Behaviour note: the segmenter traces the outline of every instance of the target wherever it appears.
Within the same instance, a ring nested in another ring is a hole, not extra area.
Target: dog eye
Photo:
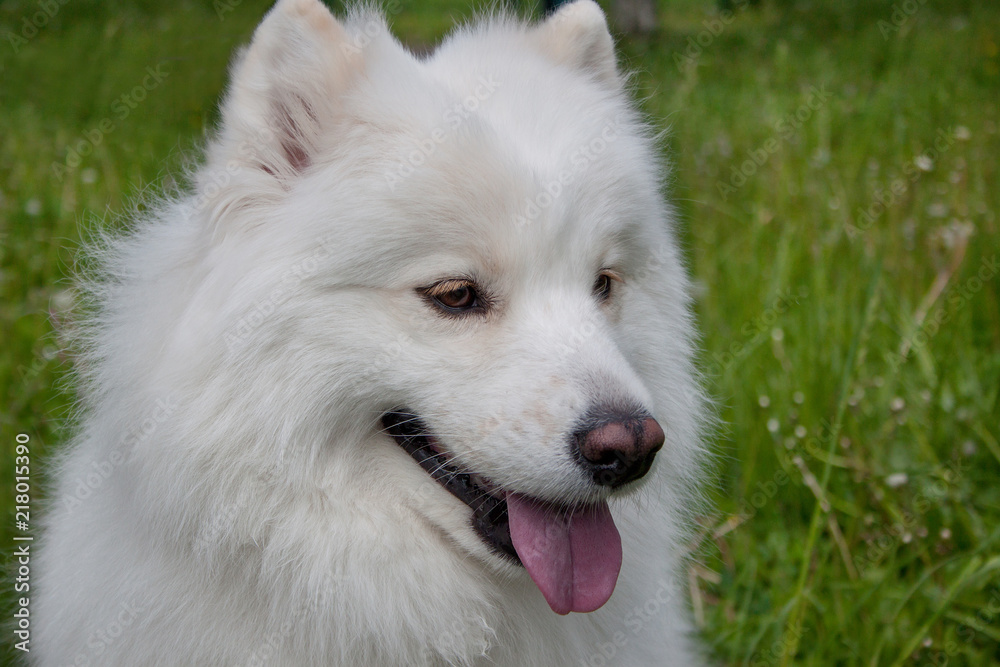
[[[471,308],[476,304],[476,293],[470,286],[463,286],[434,297],[436,301],[447,308],[459,310],[465,310]]]
[[[485,304],[474,284],[469,281],[456,279],[443,281],[421,291],[428,300],[440,309],[449,314],[463,314],[468,312],[485,310]]]
[[[593,293],[598,300],[603,302],[608,300],[611,295],[613,281],[621,279],[618,276],[608,271],[602,271],[597,277],[593,286]]]

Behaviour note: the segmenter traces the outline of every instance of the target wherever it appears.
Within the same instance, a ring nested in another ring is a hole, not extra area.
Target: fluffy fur
[[[414,57],[394,40],[378,15],[361,11],[340,23],[316,0],[281,0],[234,65],[221,126],[190,193],[167,202],[101,251],[104,278],[92,285],[95,305],[80,361],[84,409],[78,434],[60,461],[37,569],[31,657],[36,665],[515,665],[699,665],[689,630],[679,569],[699,467],[703,398],[695,376],[688,282],[660,193],[661,169],[652,139],[623,88],[604,18],[595,3],[580,0],[535,26],[499,16],[458,30],[427,58]],[[565,447],[569,432],[590,405],[640,403],[662,424],[667,441],[647,477],[610,496],[625,555],[617,588],[606,606],[590,614],[555,615],[522,568],[493,554],[469,525],[469,507],[443,489],[381,430],[380,415],[403,404],[420,412],[455,460],[512,490],[573,505],[609,497],[580,474]],[[453,318],[438,313],[416,289],[455,275],[471,277],[489,289],[493,306],[484,317]],[[593,298],[594,275],[607,266],[622,276],[607,304]]]

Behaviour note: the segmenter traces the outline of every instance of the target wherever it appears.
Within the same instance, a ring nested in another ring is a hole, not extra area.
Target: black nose
[[[664,432],[655,419],[643,413],[603,412],[585,419],[582,427],[573,434],[571,446],[576,459],[592,477],[596,484],[615,488],[640,478],[649,471],[656,453],[663,445],[665,438]]]

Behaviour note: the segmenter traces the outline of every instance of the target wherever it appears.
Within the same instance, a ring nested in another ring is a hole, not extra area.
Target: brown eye
[[[444,312],[450,314],[463,314],[474,311],[481,311],[485,309],[485,301],[481,297],[474,284],[467,280],[454,279],[443,281],[421,291],[428,300]]]
[[[463,286],[434,297],[436,301],[447,308],[459,310],[464,310],[473,307],[476,302],[476,294],[472,288],[468,286]]]
[[[609,273],[603,272],[597,276],[597,278],[593,286],[593,292],[599,301],[605,301],[609,299],[611,294],[613,277]]]

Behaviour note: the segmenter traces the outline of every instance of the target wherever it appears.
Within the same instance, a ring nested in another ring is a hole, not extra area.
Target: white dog
[[[416,58],[394,40],[379,17],[363,11],[340,23],[316,0],[282,0],[267,16],[233,70],[221,128],[189,193],[164,202],[126,237],[102,244],[103,277],[91,284],[94,310],[82,336],[83,411],[78,436],[60,459],[34,586],[32,657],[37,665],[304,665],[687,666],[701,663],[686,617],[680,569],[700,465],[704,400],[694,371],[689,286],[660,191],[662,171],[651,134],[628,99],[603,14],[591,0],[579,0],[534,27],[500,16],[459,30],[428,58]]]

